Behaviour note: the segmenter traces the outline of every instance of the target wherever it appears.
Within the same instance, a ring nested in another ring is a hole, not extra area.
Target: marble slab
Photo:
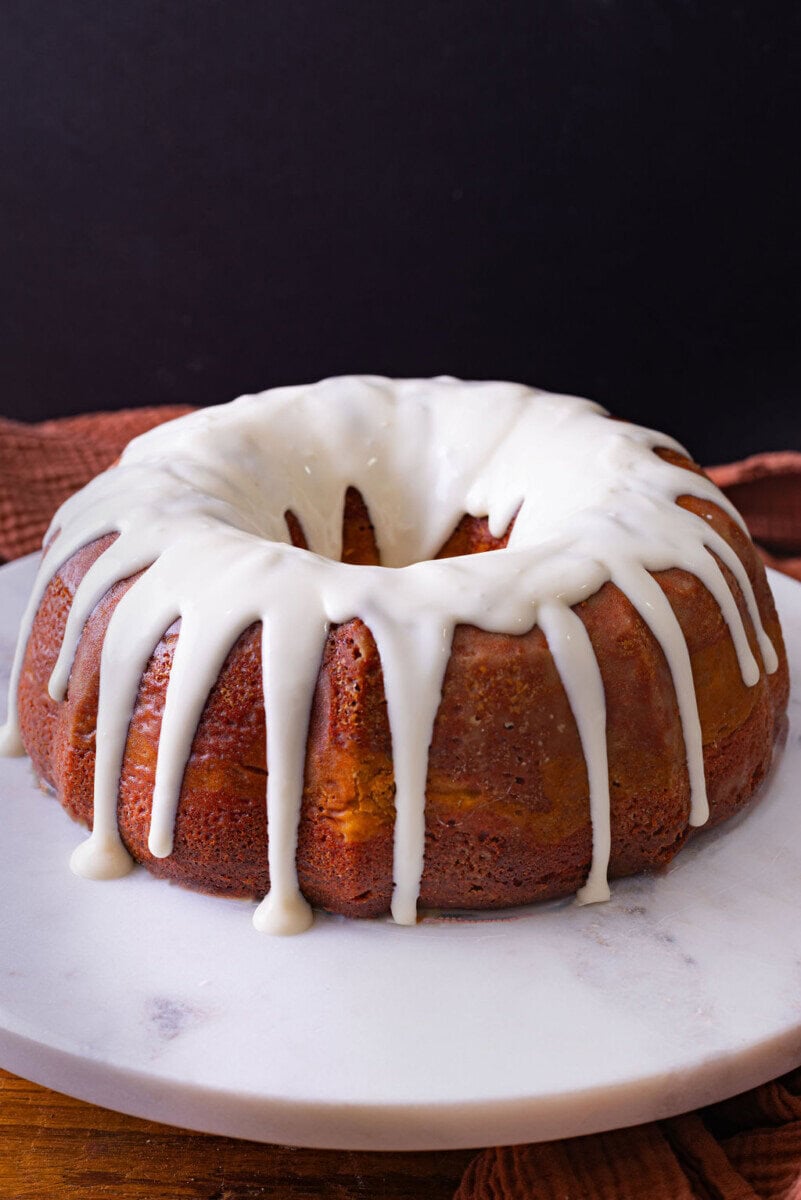
[[[580,908],[568,901],[542,906],[513,917],[472,920],[428,917],[415,928],[321,917],[310,932],[287,940],[258,935],[251,926],[252,904],[194,895],[137,871],[121,881],[89,882],[72,876],[67,859],[83,833],[35,783],[28,760],[0,760],[0,1065],[50,1087],[132,1114],[247,1139],[346,1149],[440,1149],[553,1138],[631,1124],[684,1111],[753,1085],[801,1063],[801,586],[774,573],[772,580],[787,636],[796,686],[788,742],[756,806],[723,829],[700,836],[663,874],[615,883],[609,904]],[[27,559],[0,570],[0,667],[7,674],[17,621],[32,578],[35,561]]]

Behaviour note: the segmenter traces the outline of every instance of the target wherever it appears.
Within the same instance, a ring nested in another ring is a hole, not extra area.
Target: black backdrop
[[[0,7],[2,329],[0,412],[25,418],[166,401],[220,402],[248,390],[350,371],[513,378],[598,398],[619,413],[669,428],[708,462],[779,445],[801,445],[801,191],[799,161],[801,5],[758,0],[736,4],[697,0],[338,0],[5,0]]]

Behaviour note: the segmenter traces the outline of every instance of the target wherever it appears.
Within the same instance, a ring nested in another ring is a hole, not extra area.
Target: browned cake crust
[[[522,636],[500,635],[461,625],[456,631],[431,747],[427,782],[425,867],[420,898],[424,907],[495,908],[566,895],[580,888],[589,870],[592,838],[587,774],[575,720],[544,637],[538,628]],[[121,835],[130,853],[154,873],[193,888],[220,894],[259,898],[268,891],[265,735],[258,626],[252,626],[236,641],[204,709],[184,776],[172,856],[157,860],[146,849],[159,733],[179,623],[166,631],[145,672],[130,727],[117,805]],[[300,887],[311,903],[347,916],[374,916],[388,912],[392,888],[393,770],[381,665],[370,630],[358,619],[330,630],[315,695],[308,744],[298,859]],[[667,864],[688,838],[689,787],[683,738],[671,675],[659,644],[626,597],[610,582],[574,609],[586,626],[600,666],[606,695],[612,838],[610,876],[622,876]],[[779,671],[746,688],[727,627],[715,601],[695,577],[677,568],[656,575],[687,640],[699,705],[712,825],[724,820],[748,802],[769,766],[789,694],[787,661],[772,596],[755,548],[732,519],[714,504],[683,496],[678,503],[701,516],[737,551],[753,584],[764,626],[779,655]],[[50,583],[32,628],[19,689],[21,731],[34,766],[73,817],[91,827],[100,652],[112,610],[133,580],[113,586],[91,615],[78,648],[65,701],[56,704],[46,693],[72,599],[89,567],[113,539],[104,538],[77,552]],[[372,526],[358,492],[346,497],[344,561],[378,562]],[[506,543],[490,536],[485,521],[464,517],[439,556],[494,550]],[[739,586],[721,563],[740,610],[753,652],[761,665],[759,649]],[[288,513],[293,540],[303,545],[303,531]],[[660,454],[690,470],[701,470],[667,450]]]

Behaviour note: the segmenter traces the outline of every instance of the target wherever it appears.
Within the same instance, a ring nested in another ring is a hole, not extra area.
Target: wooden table
[[[385,1200],[450,1200],[474,1151],[419,1153],[366,1153],[323,1151],[259,1144],[184,1131],[172,1127],[132,1118],[56,1093],[0,1070],[0,1197],[4,1200],[165,1200],[267,1200],[295,1200],[318,1198]]]

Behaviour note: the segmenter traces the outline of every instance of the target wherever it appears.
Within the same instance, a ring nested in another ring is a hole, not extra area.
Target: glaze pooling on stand
[[[305,387],[276,389],[182,417],[133,440],[118,463],[61,506],[45,538],[45,553],[21,628],[10,686],[9,715],[0,746],[6,753],[21,752],[15,701],[25,649],[35,614],[50,580],[77,550],[105,535],[117,535],[76,589],[49,689],[54,700],[64,699],[77,644],[92,609],[113,584],[141,572],[111,616],[102,649],[96,747],[93,833],[72,855],[77,873],[100,879],[122,874],[131,864],[116,827],[117,792],[131,713],[149,656],[171,624],[182,621],[162,719],[148,848],[157,857],[169,856],[185,765],[205,702],[232,645],[247,627],[260,621],[266,726],[270,891],[254,914],[257,928],[285,934],[308,927],[312,911],[299,890],[295,861],[308,723],[328,628],[358,617],[371,629],[381,659],[392,745],[396,808],[392,913],[398,923],[414,924],[423,868],[428,753],[455,627],[461,623],[507,635],[542,628],[574,714],[587,767],[593,835],[591,868],[579,900],[606,900],[610,828],[604,689],[589,635],[572,608],[610,580],[623,591],[658,640],[672,674],[684,737],[691,794],[690,825],[708,819],[700,723],[689,655],[678,621],[652,573],[679,566],[697,576],[717,602],[730,631],[746,686],[761,677],[737,605],[717,559],[731,570],[744,597],[766,672],[775,672],[779,660],[763,628],[748,575],[733,549],[700,518],[675,504],[682,494],[709,500],[742,524],[740,516],[709,480],[663,460],[654,449],[684,450],[661,434],[613,420],[595,403],[506,383],[344,377]],[[374,526],[382,566],[344,565],[341,558],[344,500],[349,486],[361,492]],[[438,560],[434,557],[464,514],[487,518],[491,535],[500,538],[516,518],[505,550]],[[292,546],[285,514],[298,518],[309,549]]]

